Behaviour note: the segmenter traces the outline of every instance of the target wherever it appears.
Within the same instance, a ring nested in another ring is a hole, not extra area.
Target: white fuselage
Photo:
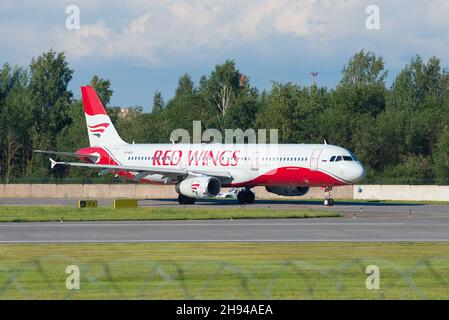
[[[227,172],[234,178],[229,185],[312,185],[339,185],[357,183],[364,175],[364,170],[361,164],[348,150],[334,145],[300,144],[129,144],[124,146],[114,147],[102,147],[116,164],[143,167],[173,168],[191,171]],[[177,183],[166,176],[161,174],[152,174],[145,178],[148,182],[161,183]],[[289,170],[286,174],[285,170]]]

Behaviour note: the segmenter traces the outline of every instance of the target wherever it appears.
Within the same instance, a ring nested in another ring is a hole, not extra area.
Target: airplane
[[[168,144],[129,144],[122,140],[106,112],[94,89],[90,86],[82,86],[81,91],[90,146],[74,152],[35,150],[35,152],[60,156],[68,156],[77,157],[81,162],[56,161],[50,158],[52,169],[58,165],[98,169],[100,175],[111,173],[139,183],[166,184],[175,185],[179,204],[194,204],[197,199],[212,198],[219,196],[222,187],[240,188],[236,198],[241,205],[255,202],[255,194],[252,189],[256,186],[264,186],[268,192],[284,196],[301,196],[306,194],[310,187],[321,187],[324,192],[324,206],[331,206],[335,203],[331,196],[331,191],[334,186],[352,185],[361,180],[365,174],[364,167],[354,154],[339,146],[324,144],[224,144],[217,143],[201,144],[174,143]]]

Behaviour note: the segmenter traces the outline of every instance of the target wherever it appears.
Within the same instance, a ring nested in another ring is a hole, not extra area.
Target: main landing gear
[[[237,195],[237,199],[240,205],[241,204],[249,204],[254,203],[255,199],[255,193],[249,188],[245,188],[245,190],[240,191]]]
[[[195,204],[196,200],[195,198],[188,197],[184,195],[180,194],[178,196],[178,200],[179,204],[189,205],[190,204]]]
[[[334,202],[334,201],[331,196],[331,194],[332,186],[324,186],[322,188],[325,193],[325,198],[323,202],[325,206],[333,206]]]

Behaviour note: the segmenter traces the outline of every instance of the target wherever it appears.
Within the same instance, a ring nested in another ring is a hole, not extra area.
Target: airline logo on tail
[[[90,86],[81,86],[82,99],[84,107],[84,110],[88,132],[89,142],[91,147],[112,146],[122,146],[127,144],[121,139],[113,125],[94,89]]]
[[[99,123],[101,124],[93,125],[88,125],[89,131],[95,136],[99,138],[100,138],[103,133],[107,128],[110,124],[108,123]]]

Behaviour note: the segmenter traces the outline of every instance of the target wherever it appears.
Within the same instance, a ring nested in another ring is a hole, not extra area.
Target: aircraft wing
[[[99,156],[97,156],[89,154],[85,154],[66,152],[53,151],[41,150],[34,150],[35,153],[47,154],[63,156],[79,157],[83,157],[88,158],[94,162],[95,162],[98,160]]]
[[[76,162],[58,162],[50,158],[51,164],[51,168],[53,168],[57,165],[61,165],[81,167],[97,169],[101,169],[101,172],[110,172],[118,170],[130,171],[136,173],[134,181],[138,181],[148,175],[155,174],[160,174],[169,177],[175,177],[182,176],[184,177],[189,175],[198,176],[205,175],[218,178],[221,180],[228,180],[233,178],[227,171],[218,171],[196,170],[187,170],[172,168],[150,167],[133,166],[123,165],[118,165],[96,164]]]

